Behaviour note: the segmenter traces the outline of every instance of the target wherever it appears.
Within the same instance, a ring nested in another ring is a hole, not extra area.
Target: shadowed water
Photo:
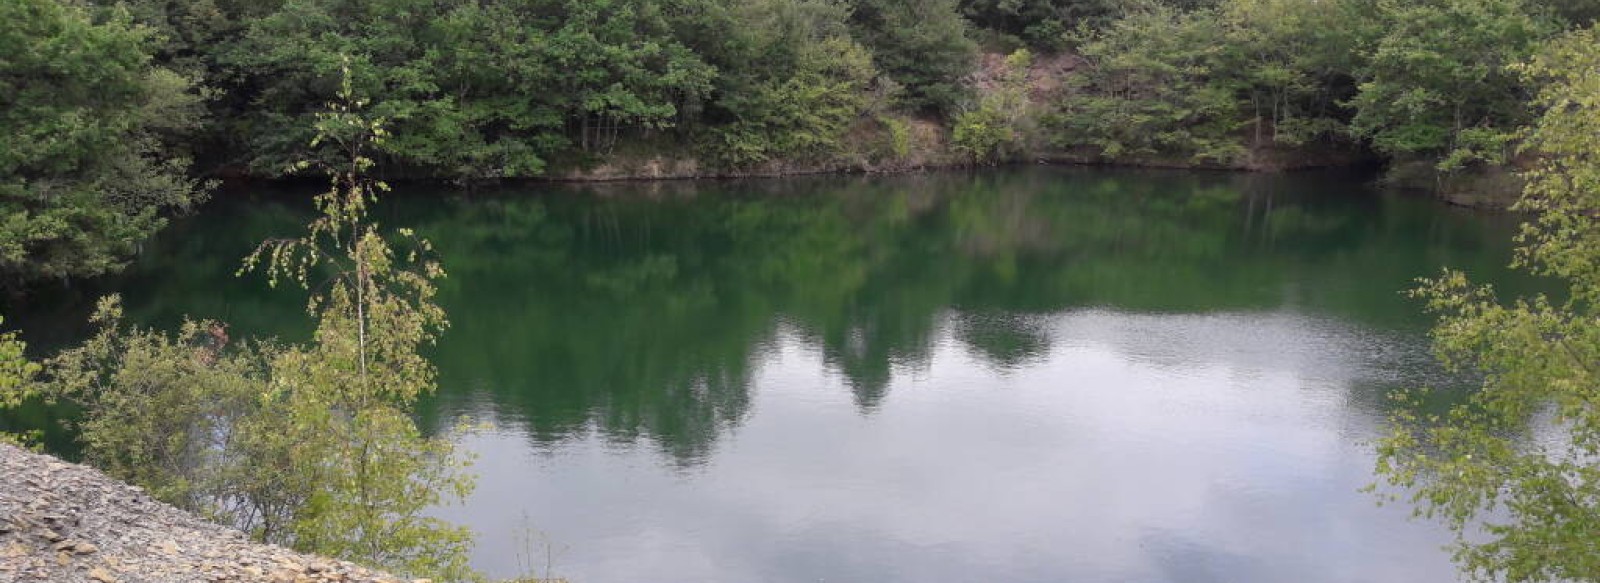
[[[887,177],[529,187],[469,195],[414,188],[385,200],[377,215],[386,224],[412,226],[438,246],[449,274],[440,293],[453,325],[435,351],[442,391],[422,411],[425,426],[441,431],[463,413],[493,423],[493,429],[456,437],[478,456],[479,489],[465,505],[437,510],[479,533],[474,565],[494,576],[553,575],[579,582],[700,581],[1453,581],[1442,531],[1356,490],[1371,481],[1371,446],[1396,387],[1462,385],[1435,367],[1427,351],[1427,319],[1400,291],[1447,264],[1516,292],[1529,284],[1506,273],[1515,218],[1469,212],[1428,201],[1372,193],[1358,176],[1324,173],[1265,176],[1037,168]],[[27,309],[17,320],[37,344],[68,342],[94,293],[121,290],[132,318],[165,325],[186,314],[229,321],[236,333],[308,334],[299,296],[232,273],[257,239],[290,233],[306,217],[305,192],[230,193],[164,233],[127,275]]]

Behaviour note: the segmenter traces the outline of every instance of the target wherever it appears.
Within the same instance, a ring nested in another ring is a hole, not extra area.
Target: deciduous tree
[[[131,23],[125,12],[112,11],[98,23],[82,8],[54,0],[14,0],[0,4],[0,92],[0,200],[0,271],[11,284],[33,279],[91,276],[113,271],[138,249],[140,243],[163,224],[163,212],[186,209],[203,197],[203,184],[187,176],[188,162],[170,138],[190,130],[200,121],[201,111],[190,79],[151,64],[150,32]]]
[[[1600,365],[1600,222],[1594,212],[1600,205],[1600,32],[1590,29],[1569,34],[1549,44],[1522,72],[1539,90],[1536,103],[1543,111],[1524,146],[1540,156],[1518,208],[1536,214],[1524,228],[1518,264],[1563,284],[1563,294],[1501,299],[1491,287],[1473,284],[1461,272],[1449,271],[1416,290],[1441,317],[1433,335],[1445,363],[1483,375],[1483,386],[1466,403],[1443,415],[1401,413],[1392,435],[1381,443],[1378,473],[1388,482],[1404,488],[1419,514],[1441,520],[1458,534],[1454,555],[1463,570],[1486,581],[1600,581]]]

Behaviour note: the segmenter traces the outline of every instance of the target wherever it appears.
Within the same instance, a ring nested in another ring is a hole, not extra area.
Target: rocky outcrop
[[[141,489],[113,479],[96,470],[0,443],[0,582],[100,583],[257,582],[290,583],[348,582],[353,583],[402,583],[402,579],[345,562],[301,554],[281,547],[254,543],[239,531],[210,523],[150,497]]]

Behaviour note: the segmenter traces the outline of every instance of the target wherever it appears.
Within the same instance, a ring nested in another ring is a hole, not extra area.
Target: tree
[[[1467,402],[1440,416],[1401,412],[1391,435],[1380,443],[1377,471],[1383,479],[1406,490],[1419,515],[1439,519],[1456,532],[1455,558],[1463,570],[1482,579],[1512,581],[1600,581],[1600,439],[1600,318],[1600,223],[1593,210],[1600,207],[1600,32],[1590,29],[1568,34],[1548,44],[1521,72],[1540,90],[1534,102],[1543,110],[1523,147],[1539,156],[1538,167],[1526,175],[1527,185],[1518,208],[1537,214],[1523,229],[1517,265],[1565,284],[1564,297],[1541,295],[1502,302],[1491,287],[1471,284],[1461,272],[1447,271],[1415,291],[1441,319],[1433,333],[1439,355],[1448,365],[1481,373],[1484,385]]]
[[[715,64],[730,68],[718,80],[719,91],[707,109],[712,122],[701,130],[701,148],[714,163],[730,167],[744,166],[778,158],[794,161],[821,159],[843,150],[843,135],[872,105],[872,91],[884,82],[873,65],[872,54],[849,37],[844,6],[833,2],[814,0],[754,0],[737,3],[735,15],[745,26],[728,32],[727,45],[717,52],[723,56]]]
[[[1025,125],[1032,121],[1028,91],[1027,76],[1032,63],[1032,53],[1026,49],[1020,49],[1007,57],[997,86],[984,96],[976,108],[958,113],[953,124],[951,142],[954,149],[967,155],[975,163],[985,164],[997,162],[1026,146],[1028,129]]]
[[[962,0],[959,11],[977,26],[1015,36],[1034,46],[1046,49],[1061,48],[1068,33],[1081,27],[1102,28],[1121,16],[1131,3],[1129,0]]]
[[[1356,113],[1350,125],[1354,134],[1370,140],[1374,149],[1390,158],[1432,161],[1441,172],[1452,172],[1481,162],[1502,163],[1509,151],[1512,135],[1528,118],[1528,91],[1508,66],[1528,57],[1538,41],[1549,33],[1549,24],[1532,16],[1522,0],[1379,0],[1375,6],[1388,33],[1378,39],[1360,76],[1359,92],[1350,102]]]
[[[1064,97],[1050,123],[1058,129],[1058,145],[1070,148],[1089,147],[1105,158],[1113,160],[1155,156],[1177,156],[1203,162],[1232,162],[1245,154],[1236,132],[1246,124],[1238,96],[1241,85],[1234,71],[1220,66],[1222,47],[1215,41],[1225,35],[1215,11],[1182,12],[1161,6],[1133,13],[1103,31],[1090,33],[1078,39],[1080,55],[1090,63],[1085,72],[1069,79],[1073,92]]]
[[[905,88],[904,101],[909,108],[939,112],[949,111],[966,93],[960,82],[976,66],[977,46],[967,36],[968,25],[958,12],[957,0],[863,0],[855,5],[852,17],[857,37],[871,49],[878,65],[884,72]]]
[[[65,350],[49,360],[44,397],[72,404],[81,412],[76,427],[86,461],[112,476],[145,487],[155,497],[220,522],[255,531],[262,515],[235,481],[254,472],[277,472],[281,468],[249,467],[257,461],[241,455],[239,444],[247,437],[250,418],[258,413],[256,400],[268,386],[267,356],[272,348],[230,343],[224,324],[210,321],[185,321],[176,334],[123,324],[119,297],[103,297],[92,319],[100,329],[81,345]]]
[[[91,5],[114,6],[111,10],[126,10],[132,21],[151,30],[154,49],[153,57],[157,63],[181,72],[187,76],[210,83],[221,81],[228,73],[217,60],[227,47],[240,40],[249,22],[266,16],[279,9],[283,0],[121,0],[115,3],[96,2]]]
[[[0,4],[0,78],[0,153],[0,269],[9,281],[92,276],[114,271],[136,251],[140,242],[163,225],[162,212],[187,209],[203,197],[204,185],[186,176],[188,160],[170,145],[170,138],[194,128],[201,116],[191,80],[151,64],[149,31],[131,24],[125,13],[112,11],[104,22],[95,23],[83,9],[56,0],[16,0]]]
[[[1337,103],[1351,95],[1359,46],[1365,41],[1371,21],[1358,1],[1340,0],[1305,2],[1298,0],[1228,0],[1220,4],[1216,13],[1221,22],[1223,48],[1215,70],[1235,78],[1249,112],[1250,142],[1252,149],[1278,145],[1298,146],[1319,138],[1330,139],[1344,134],[1346,111]]]
[[[227,55],[242,42],[250,24],[277,11],[284,0],[118,0],[114,2],[99,1],[82,3],[97,8],[100,14],[126,12],[131,21],[149,30],[154,63],[192,80],[203,97],[204,123],[184,136],[183,143],[194,156],[194,170],[204,174],[230,171],[247,153],[246,145],[252,141],[258,128],[247,124],[258,88],[227,62]]]
[[[320,215],[300,238],[267,241],[247,258],[243,270],[265,269],[273,286],[288,278],[313,291],[306,310],[319,321],[311,345],[286,349],[273,359],[269,406],[292,420],[277,433],[258,433],[262,447],[296,467],[301,478],[315,478],[291,526],[295,547],[412,574],[429,574],[451,579],[467,576],[466,555],[471,533],[421,513],[446,497],[463,497],[472,489],[472,478],[460,472],[462,463],[447,440],[423,437],[409,414],[418,399],[436,390],[434,366],[419,352],[446,326],[445,314],[432,300],[444,271],[432,257],[431,244],[403,228],[398,233],[413,245],[400,254],[367,218],[368,207],[387,185],[365,178],[374,163],[366,153],[384,144],[388,134],[381,119],[368,118],[347,77],[330,111],[318,115],[316,146],[327,145],[347,162],[322,170],[333,177],[331,189],[315,198]]]
[[[1110,160],[1147,157],[1187,158],[1195,162],[1229,164],[1247,162],[1266,149],[1304,146],[1317,140],[1332,142],[1346,138],[1349,113],[1342,103],[1353,94],[1355,71],[1362,65],[1359,49],[1376,33],[1365,0],[1300,1],[1296,0],[1226,0],[1211,6],[1182,11],[1160,4],[1136,10],[1102,30],[1074,33],[1072,40],[1090,67],[1068,80],[1071,91],[1061,98],[1053,123],[1060,129],[1058,143],[1069,148],[1090,148]]]
[[[494,2],[455,0],[286,0],[277,12],[252,22],[242,43],[228,53],[228,64],[259,89],[245,128],[254,136],[249,158],[258,172],[275,173],[316,151],[307,149],[314,117],[322,104],[336,96],[342,69],[349,69],[353,86],[374,98],[369,110],[389,120],[395,132],[382,152],[386,168],[407,175],[469,180],[528,177],[542,174],[551,160],[576,146],[580,154],[607,152],[624,130],[635,135],[672,126],[679,118],[680,105],[705,97],[715,72],[675,38],[664,8],[652,0],[502,0]]]

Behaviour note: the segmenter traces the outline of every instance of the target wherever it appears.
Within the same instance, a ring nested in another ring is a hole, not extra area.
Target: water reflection
[[[1368,435],[1378,415],[1355,406],[1347,391],[1386,376],[1394,361],[1364,361],[1371,343],[1394,355],[1411,351],[1343,325],[1289,314],[1140,315],[1088,309],[1052,316],[1037,323],[1055,348],[1031,366],[1002,370],[987,366],[952,335],[955,326],[939,326],[927,368],[894,374],[879,408],[864,417],[840,376],[824,374],[823,356],[797,331],[780,332],[752,382],[757,405],[721,452],[691,473],[659,472],[646,445],[618,448],[587,440],[538,454],[519,446],[516,428],[468,438],[468,446],[494,459],[482,469],[484,487],[466,508],[446,510],[446,516],[470,521],[486,535],[515,530],[508,508],[523,509],[547,536],[579,546],[556,559],[556,572],[584,581],[908,581],[980,579],[1011,581],[1447,581],[1453,571],[1440,552],[1444,534],[1405,520],[1403,508],[1379,509],[1355,490],[1369,480],[1367,457],[1351,435]],[[502,571],[520,549],[490,535],[475,555],[481,566]]]
[[[496,421],[496,431],[462,438],[479,455],[480,491],[467,508],[443,511],[482,533],[478,567],[515,576],[522,513],[570,550],[556,571],[582,581],[922,580],[1111,581],[1431,580],[1448,576],[1438,533],[1377,509],[1354,489],[1366,483],[1371,462],[1360,440],[1371,435],[1393,387],[1441,382],[1424,351],[1426,320],[1398,291],[1447,263],[1513,291],[1528,284],[1506,273],[1512,221],[1367,192],[1357,179],[1335,175],[1259,176],[1025,168],[991,173],[544,188],[467,196],[415,193],[386,201],[381,220],[415,227],[441,248],[450,275],[439,295],[453,324],[436,352],[443,392],[422,413],[431,428],[463,411]],[[234,260],[267,234],[289,232],[307,213],[298,193],[257,193],[219,200],[200,218],[174,226],[128,276],[18,319],[31,336],[71,338],[71,328],[50,328],[100,290],[121,289],[131,317],[168,325],[184,313],[233,321],[236,330],[304,337],[300,298],[231,277]]]
[[[769,351],[780,322],[821,353],[822,369],[840,376],[860,412],[878,409],[896,372],[927,369],[943,325],[953,327],[953,338],[989,367],[1014,370],[1048,355],[1052,340],[1042,333],[1040,316],[1079,306],[1104,306],[1140,312],[1202,313],[1220,310],[1289,310],[1415,333],[1425,323],[1398,291],[1445,262],[1500,274],[1507,231],[1427,204],[1362,194],[1348,179],[1040,172],[969,175],[936,175],[880,180],[817,180],[773,184],[773,188],[811,187],[806,197],[760,191],[766,183],[681,184],[681,191],[632,196],[615,192],[596,198],[576,194],[460,200],[407,217],[437,240],[454,275],[443,298],[455,322],[450,341],[441,347],[447,383],[491,391],[501,413],[527,422],[534,440],[557,441],[589,427],[615,440],[649,436],[681,464],[705,459],[720,434],[748,413],[753,364]]]

